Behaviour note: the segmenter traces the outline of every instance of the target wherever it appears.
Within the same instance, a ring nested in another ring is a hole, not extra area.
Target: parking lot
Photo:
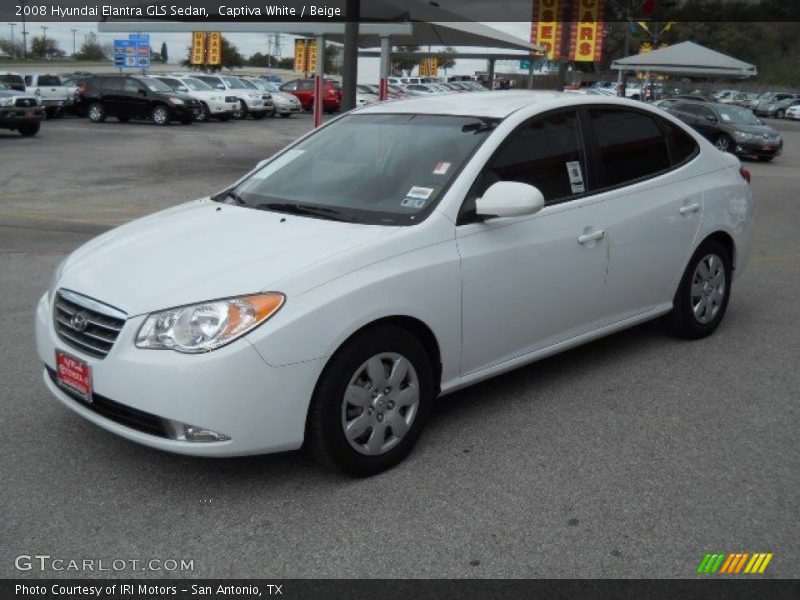
[[[609,337],[438,400],[424,437],[408,460],[393,470],[367,480],[353,480],[322,469],[301,453],[230,459],[198,459],[157,452],[113,436],[65,409],[46,392],[33,340],[33,309],[61,257],[95,235],[131,219],[223,188],[273,152],[311,128],[311,117],[158,127],[145,123],[93,123],[70,117],[45,122],[37,138],[0,132],[0,269],[2,273],[0,370],[3,471],[0,576],[83,576],[91,573],[16,571],[13,558],[22,554],[45,554],[66,559],[193,559],[193,572],[124,571],[103,576],[288,577],[612,577],[617,578],[692,577],[705,552],[774,552],[766,577],[800,577],[800,483],[798,329],[800,318],[800,122],[770,121],[785,137],[785,154],[771,163],[747,162],[757,199],[757,237],[747,273],[735,283],[729,313],[716,335],[696,343],[672,339],[652,323]]]

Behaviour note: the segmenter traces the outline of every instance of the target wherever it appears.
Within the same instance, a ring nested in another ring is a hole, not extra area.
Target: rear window
[[[667,142],[653,117],[642,113],[626,110],[595,108],[589,110],[590,122],[598,149],[601,168],[604,178],[604,187],[611,187],[638,180],[654,175],[669,169],[671,165]]]
[[[58,76],[50,75],[47,75],[39,77],[38,82],[38,86],[61,86],[62,84],[60,79]]]
[[[694,138],[683,130],[678,126],[666,120],[661,120],[661,125],[668,143],[671,162],[672,166],[678,166],[686,162],[695,156],[699,150],[699,148]]]

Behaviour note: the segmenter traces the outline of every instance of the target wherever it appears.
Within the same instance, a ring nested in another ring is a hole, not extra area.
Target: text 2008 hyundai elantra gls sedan
[[[202,456],[230,456],[308,448],[327,463],[361,476],[398,464],[418,439],[434,398],[596,338],[660,316],[674,333],[693,340],[711,334],[724,318],[733,280],[746,265],[753,234],[753,196],[738,158],[720,151],[667,114],[627,100],[527,92],[481,92],[380,104],[346,114],[296,142],[217,195],[180,205],[114,229],[74,251],[58,268],[36,311],[36,337],[46,385],[56,398],[87,419],[118,435],[163,450]]]

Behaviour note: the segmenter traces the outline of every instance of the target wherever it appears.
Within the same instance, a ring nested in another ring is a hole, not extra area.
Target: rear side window
[[[173,90],[178,90],[178,89],[181,85],[181,83],[177,80],[169,78],[160,77],[159,80],[167,85]]]
[[[102,81],[102,86],[105,90],[118,91],[122,90],[124,86],[124,78],[113,77],[115,78],[104,78]]]
[[[38,81],[38,85],[43,86],[61,86],[62,84],[59,77],[51,75],[43,75],[45,76],[40,76]]]
[[[642,113],[624,110],[601,108],[589,109],[589,120],[598,151],[598,158],[603,178],[602,187],[611,187],[638,180],[660,173],[669,169],[671,165],[667,142],[653,117]]]
[[[695,156],[699,150],[697,143],[691,136],[676,125],[666,120],[661,119],[660,123],[668,143],[671,162],[673,167],[678,166],[686,162]]]

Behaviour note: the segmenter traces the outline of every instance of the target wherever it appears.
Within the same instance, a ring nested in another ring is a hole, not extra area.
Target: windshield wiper
[[[353,220],[347,217],[340,211],[331,208],[295,203],[264,203],[255,206],[255,208],[303,216],[312,216],[337,221],[351,222]]]
[[[231,189],[230,190],[226,190],[211,199],[218,202],[224,201],[224,199],[229,198],[233,199],[237,204],[242,205],[246,205],[245,201],[241,197],[235,190]]]

